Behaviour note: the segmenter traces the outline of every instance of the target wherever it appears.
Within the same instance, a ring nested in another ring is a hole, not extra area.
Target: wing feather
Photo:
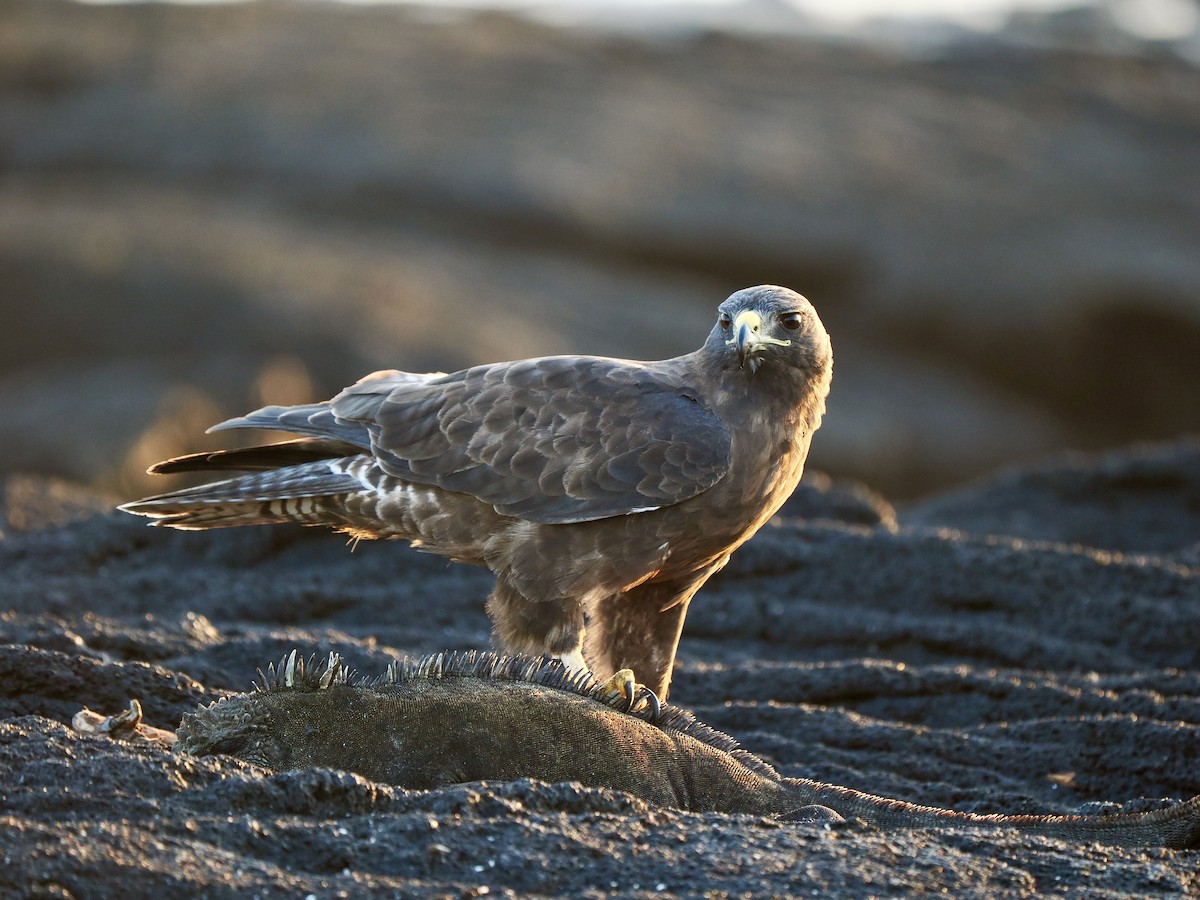
[[[673,378],[645,364],[591,357],[550,357],[482,366],[449,375],[418,375],[395,371],[373,373],[325,403],[289,407],[269,406],[210,429],[265,428],[346,442],[370,451],[386,473],[406,480],[473,495],[503,513],[542,523],[583,522],[679,503],[706,490],[723,477],[729,466],[730,434],[719,419]]]
[[[723,477],[729,465],[730,435],[719,419],[665,374],[644,364],[590,357],[553,357],[490,365],[429,379],[377,377],[346,389],[326,406],[339,429],[365,428],[379,465],[392,476],[474,495],[503,513],[546,524],[588,521],[681,502],[704,491]]]

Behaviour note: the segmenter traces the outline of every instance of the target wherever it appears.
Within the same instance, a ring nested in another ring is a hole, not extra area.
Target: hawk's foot
[[[658,697],[653,691],[638,683],[632,670],[627,668],[618,671],[600,686],[608,696],[625,700],[627,704],[625,711],[631,713],[643,706],[647,708],[649,721],[656,722],[661,712],[661,703]]]

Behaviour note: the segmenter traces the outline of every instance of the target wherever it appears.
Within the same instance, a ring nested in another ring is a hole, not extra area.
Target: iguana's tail
[[[1007,828],[1080,842],[1097,842],[1127,846],[1160,846],[1176,849],[1200,848],[1200,794],[1186,801],[1155,809],[1125,813],[1090,815],[975,814],[918,805],[859,792],[852,789],[808,780],[788,778],[782,781],[792,792],[797,810],[816,804],[832,807],[845,817],[857,816],[879,827],[927,828],[936,829],[971,826],[995,828]]]

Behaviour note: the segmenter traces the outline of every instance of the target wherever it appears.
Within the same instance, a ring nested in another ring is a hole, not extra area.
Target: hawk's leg
[[[679,640],[690,599],[717,566],[713,566],[699,575],[679,580],[644,583],[626,592],[603,598],[592,611],[585,649],[585,656],[592,671],[598,679],[607,679],[620,669],[628,668],[659,698],[666,699]]]
[[[502,651],[536,656],[547,655],[559,657],[568,668],[588,670],[582,652],[585,623],[583,611],[578,602],[569,598],[533,599],[524,595],[502,576],[497,583],[487,602],[487,611],[493,622],[493,633]]]

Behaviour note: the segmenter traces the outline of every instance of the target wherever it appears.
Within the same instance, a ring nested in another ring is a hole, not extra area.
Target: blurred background
[[[1006,463],[1197,432],[1200,422],[1200,8],[1194,0],[1121,0],[1092,4],[857,0],[853,2],[498,2],[489,8],[266,1],[230,5],[80,4],[51,0],[0,0],[0,469],[66,478],[126,498],[165,486],[143,469],[164,456],[220,445],[206,426],[259,405],[321,399],[373,369],[447,370],[496,359],[567,352],[657,359],[700,346],[722,298],[751,283],[784,283],[812,299],[833,337],[837,365],[826,424],[813,444],[812,467],[863,481],[899,502],[958,484]]]

